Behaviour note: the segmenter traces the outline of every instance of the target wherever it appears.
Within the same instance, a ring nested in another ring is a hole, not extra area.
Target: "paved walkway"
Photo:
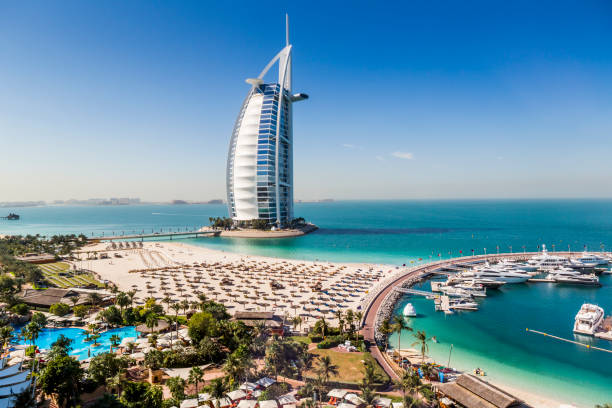
[[[378,311],[381,306],[384,299],[395,287],[400,285],[407,280],[420,275],[423,275],[441,268],[459,264],[464,264],[473,262],[492,261],[503,259],[525,260],[539,253],[504,253],[499,254],[472,256],[467,256],[429,263],[416,267],[405,274],[390,282],[383,288],[379,292],[370,304],[365,310],[364,325],[361,332],[365,340],[369,341],[370,345],[369,350],[371,354],[385,371],[392,380],[400,378],[384,357],[376,344],[374,336],[374,330]],[[580,252],[556,252],[551,254],[568,257],[580,255]]]

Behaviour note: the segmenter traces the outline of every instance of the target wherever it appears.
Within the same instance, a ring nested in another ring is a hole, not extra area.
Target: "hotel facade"
[[[293,148],[292,103],[309,98],[305,93],[292,94],[292,46],[289,42],[287,22],[286,45],[266,66],[257,78],[250,78],[246,81],[251,87],[241,107],[231,136],[228,155],[226,176],[228,209],[231,218],[236,222],[260,219],[280,227],[286,226],[293,218]],[[278,65],[278,78],[276,82],[265,82],[264,77],[274,65]]]

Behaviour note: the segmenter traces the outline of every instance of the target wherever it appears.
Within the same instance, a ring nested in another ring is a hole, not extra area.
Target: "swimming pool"
[[[94,356],[98,354],[110,351],[110,336],[117,335],[122,339],[128,337],[137,337],[138,333],[133,325],[124,327],[116,328],[100,333],[97,346],[94,347],[92,341],[86,342],[86,331],[76,328],[46,328],[42,330],[35,344],[41,349],[50,349],[53,342],[55,342],[61,334],[73,340],[72,347],[70,355],[74,356],[81,360]],[[27,344],[22,339],[18,344]]]

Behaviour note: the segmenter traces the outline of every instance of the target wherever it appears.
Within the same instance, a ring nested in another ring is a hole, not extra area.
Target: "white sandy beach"
[[[138,290],[137,298],[141,301],[150,296],[160,300],[167,296],[173,299],[195,301],[199,293],[226,305],[231,313],[238,311],[272,311],[281,316],[301,315],[307,327],[323,315],[329,321],[335,320],[333,311],[350,309],[356,311],[371,288],[388,275],[398,271],[395,267],[387,265],[358,264],[300,261],[236,254],[173,242],[144,242],[144,248],[108,250],[111,244],[101,243],[82,249],[80,259],[87,259],[87,252],[106,251],[109,259],[83,260],[77,266],[94,271],[103,279],[113,282],[123,291]],[[323,291],[313,290],[318,285]],[[118,259],[115,254],[122,255]]]
[[[358,310],[370,290],[386,277],[399,271],[395,266],[352,263],[338,263],[303,261],[237,254],[174,242],[144,242],[142,249],[109,249],[110,243],[99,243],[82,249],[78,266],[96,272],[102,279],[114,282],[122,291],[137,290],[137,301],[143,302],[145,298],[152,296],[159,301],[167,296],[173,299],[195,301],[199,293],[204,293],[209,298],[225,304],[230,313],[247,310],[258,311],[272,311],[281,316],[292,317],[299,314],[303,320],[303,327],[311,326],[319,318],[323,316],[330,322],[335,321],[333,310]],[[522,389],[511,387],[486,378],[493,384],[518,397],[533,407],[557,408],[563,403]],[[109,255],[109,259],[86,260],[87,252],[104,251]],[[323,292],[311,289],[319,284]]]

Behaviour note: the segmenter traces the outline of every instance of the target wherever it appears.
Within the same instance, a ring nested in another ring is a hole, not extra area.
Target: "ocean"
[[[400,265],[481,253],[537,251],[544,244],[551,250],[593,251],[608,250],[612,244],[612,200],[416,200],[412,201],[343,201],[327,203],[296,203],[296,216],[301,216],[321,227],[318,231],[303,237],[265,240],[218,238],[184,239],[180,242],[234,252],[297,259],[380,263]],[[558,287],[548,284],[525,284],[508,286],[484,299],[479,311],[459,313],[450,316],[434,312],[432,302],[424,299],[410,299],[420,315],[410,323],[417,329],[437,337],[440,343],[430,343],[430,354],[439,361],[447,362],[452,343],[451,365],[467,370],[480,366],[492,378],[501,380],[511,385],[572,403],[581,407],[591,407],[597,403],[612,402],[612,354],[591,350],[526,332],[529,328],[573,339],[572,327],[574,316],[583,302],[597,303],[612,314],[612,276],[602,277],[603,287],[597,289]],[[209,217],[224,216],[228,213],[223,205],[138,205],[140,206],[68,207],[59,206],[0,209],[0,213],[16,212],[23,217],[20,221],[0,220],[0,234],[37,234],[83,233],[89,236],[184,229],[207,224]],[[581,338],[606,349],[612,349],[612,342]],[[413,343],[409,334],[404,334],[403,348]],[[404,298],[397,307],[402,307],[408,300]]]

